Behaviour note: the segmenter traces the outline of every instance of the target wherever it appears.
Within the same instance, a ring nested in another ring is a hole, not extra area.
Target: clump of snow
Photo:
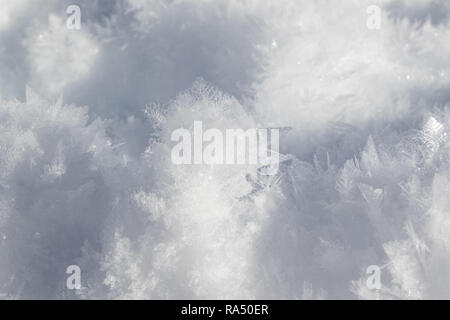
[[[130,0],[110,2],[82,1],[83,28],[75,32],[64,28],[65,3],[52,1],[43,9],[30,4],[7,5],[8,19],[0,15],[0,118],[0,298],[276,298],[307,299],[324,298],[441,299],[450,297],[449,257],[450,191],[449,143],[450,29],[447,11],[437,14],[436,8],[449,8],[443,1],[379,1],[383,18],[380,31],[366,28],[367,8],[373,1],[346,1],[335,5],[320,1],[151,1]],[[280,168],[276,176],[261,176],[256,165],[175,165],[170,161],[172,131],[179,128],[191,129],[195,120],[212,129],[280,127]],[[82,269],[82,290],[73,291],[66,289],[66,268],[74,263]],[[382,286],[378,291],[367,288],[367,266],[380,266]]]

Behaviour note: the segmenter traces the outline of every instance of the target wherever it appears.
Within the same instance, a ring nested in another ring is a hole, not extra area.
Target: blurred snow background
[[[409,299],[450,298],[450,142],[447,136],[450,128],[450,4],[445,0],[324,1],[295,0],[153,0],[17,1],[0,0],[0,298],[15,298],[266,298]],[[262,178],[254,168],[243,166],[173,166],[170,160],[170,134],[175,128],[191,126],[194,120],[202,120],[205,127],[284,127],[279,141],[283,159],[278,176]],[[82,269],[82,290],[73,291],[66,289],[66,267],[75,263]],[[73,3],[81,6],[81,30],[66,29],[66,8]],[[371,265],[380,265],[382,288],[373,292],[366,287],[366,268]],[[369,30],[366,25],[368,5],[379,5],[383,11],[380,30]]]

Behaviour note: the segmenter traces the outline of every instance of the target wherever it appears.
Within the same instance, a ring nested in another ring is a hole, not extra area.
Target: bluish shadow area
[[[389,12],[390,16],[395,20],[401,20],[405,18],[409,19],[412,22],[416,23],[420,26],[427,22],[428,20],[434,25],[438,25],[447,23],[449,19],[450,11],[450,2],[446,0],[435,0],[430,2],[426,4],[412,4],[407,1],[401,0],[397,0],[387,5],[386,8]]]
[[[97,34],[100,50],[99,58],[87,77],[66,90],[65,101],[89,106],[92,113],[105,117],[113,118],[117,117],[124,118],[133,115],[140,117],[142,109],[148,104],[157,103],[165,104],[181,91],[190,87],[195,80],[200,77],[239,99],[243,99],[251,95],[251,85],[256,81],[261,70],[260,55],[256,47],[263,39],[262,24],[247,15],[228,11],[226,5],[201,4],[195,5],[183,3],[168,6],[162,10],[156,22],[143,22],[136,17],[139,11],[128,11],[120,2],[116,7],[113,27],[108,29],[108,36]]]

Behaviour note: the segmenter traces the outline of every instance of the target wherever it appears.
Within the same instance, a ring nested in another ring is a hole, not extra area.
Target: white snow
[[[379,31],[366,28],[367,8],[374,1],[244,0],[94,0],[79,1],[82,14],[81,30],[65,29],[66,8],[72,1],[0,1],[0,228],[0,298],[25,298],[271,298],[354,298],[409,299],[450,298],[450,144],[448,133],[450,129],[450,6],[446,0],[377,1],[383,15]],[[171,133],[178,128],[189,128],[196,120],[211,128],[280,128],[280,167],[277,176],[261,176],[253,165],[175,165],[170,161]],[[70,265],[80,265],[82,290],[67,290],[65,269]],[[381,290],[370,290],[366,285],[368,266],[381,267]]]

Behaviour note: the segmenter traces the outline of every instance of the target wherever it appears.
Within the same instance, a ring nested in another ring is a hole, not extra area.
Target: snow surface
[[[82,298],[141,299],[227,298],[450,299],[450,109],[450,3],[445,0],[347,0],[343,1],[307,0],[81,0],[82,30],[69,30],[65,27],[67,0],[0,0],[0,298]],[[174,166],[170,160],[170,133],[177,128],[191,126],[195,119],[212,128],[253,127],[281,127],[280,148],[283,160],[277,176],[260,176],[254,166]],[[80,265],[82,290],[66,289],[66,267],[73,264]],[[380,30],[367,29],[367,6],[375,4],[383,8]],[[373,291],[366,286],[368,266],[380,265],[382,289]]]

